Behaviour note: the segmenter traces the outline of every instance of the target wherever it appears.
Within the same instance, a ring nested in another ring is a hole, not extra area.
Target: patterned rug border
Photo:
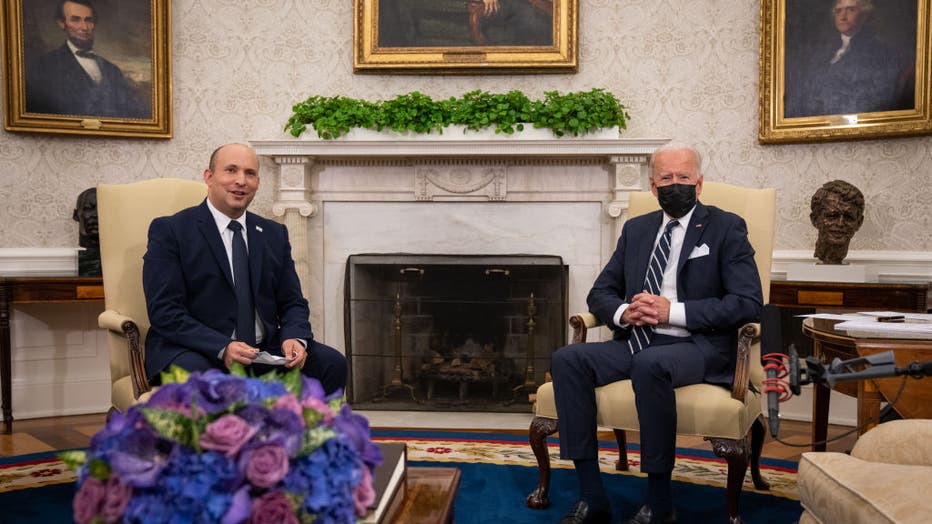
[[[520,443],[509,438],[500,440],[485,433],[486,438],[474,439],[429,437],[424,438],[373,436],[373,440],[380,442],[405,442],[408,446],[408,461],[443,463],[485,463],[537,468],[536,458],[526,442]],[[674,480],[725,489],[727,481],[727,464],[722,458],[696,453],[694,449],[678,448],[677,458],[673,476]],[[781,464],[765,464],[763,459],[761,465],[762,474],[770,484],[770,490],[755,489],[748,470],[745,477],[743,489],[761,494],[798,500],[795,463],[788,461],[777,461]],[[629,445],[628,453],[629,471],[616,471],[614,465],[617,455],[617,446],[600,446],[600,466],[603,474],[624,475],[644,477],[640,470],[640,450]],[[572,461],[560,460],[558,444],[547,442],[552,468],[572,469]]]
[[[446,463],[482,463],[537,468],[536,458],[528,445],[526,434],[401,430],[372,430],[372,439],[377,442],[402,442],[408,444],[408,460],[415,462]],[[44,452],[14,457],[7,457],[0,461],[0,493],[76,481],[76,474],[65,466],[57,456],[57,452]],[[724,488],[727,481],[727,463],[710,451],[690,448],[677,448],[677,458],[673,478],[678,481]],[[766,491],[755,489],[748,473],[744,483],[744,490],[798,501],[795,462],[775,459],[761,459],[761,470],[772,487]],[[617,455],[617,444],[600,440],[600,463],[603,474],[645,477],[639,470],[640,456],[638,445],[629,445],[628,453],[629,471],[616,471],[614,465]],[[548,446],[552,468],[572,469],[572,462],[559,459],[559,448],[556,439],[548,439]]]

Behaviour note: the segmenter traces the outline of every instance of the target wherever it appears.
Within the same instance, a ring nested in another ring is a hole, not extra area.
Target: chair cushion
[[[732,398],[730,390],[704,383],[676,388],[677,412],[677,434],[739,439],[747,435],[751,425],[760,414],[760,397],[749,391],[744,404]],[[600,426],[633,431],[640,430],[634,400],[634,394],[630,380],[623,380],[595,389],[598,408],[597,422]],[[553,397],[552,381],[538,387],[535,408],[535,415],[546,418],[558,419]]]
[[[932,466],[932,448],[929,444],[932,440],[932,419],[907,419],[890,421],[876,426],[859,437],[851,451],[851,455],[862,460],[895,464]]]
[[[128,375],[118,378],[112,382],[111,397],[112,404],[120,413],[125,413],[136,401],[133,394],[133,389],[131,377]]]
[[[827,452],[808,452],[803,454],[799,466],[797,479],[801,504],[818,522],[856,524],[901,523],[914,523],[927,522],[932,511],[932,502],[927,493],[932,484],[932,466],[890,464],[866,461],[843,453]]]

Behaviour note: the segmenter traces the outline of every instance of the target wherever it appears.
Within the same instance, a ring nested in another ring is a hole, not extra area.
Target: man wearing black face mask
[[[573,460],[580,487],[580,499],[559,523],[611,522],[611,505],[602,486],[597,453],[595,388],[630,377],[640,424],[641,471],[649,475],[645,504],[627,523],[677,522],[672,503],[671,476],[675,458],[676,414],[674,388],[701,382],[731,386],[735,368],[737,327],[758,319],[762,304],[762,289],[745,223],[739,216],[696,201],[702,190],[701,159],[697,151],[683,144],[669,143],[652,154],[650,188],[663,209],[627,220],[613,255],[596,280],[587,298],[590,311],[615,333],[611,341],[569,345],[554,352],[551,364],[561,458]]]

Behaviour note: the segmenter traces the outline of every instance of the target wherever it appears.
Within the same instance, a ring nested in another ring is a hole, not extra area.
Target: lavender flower
[[[147,403],[136,405],[124,414],[117,414],[93,437],[78,472],[78,488],[73,503],[76,522],[218,522],[229,524],[279,522],[354,523],[372,501],[372,470],[382,459],[378,449],[370,440],[368,422],[342,403],[341,394],[326,396],[319,382],[292,370],[286,387],[279,377],[245,378],[212,371],[201,373],[173,372]]]

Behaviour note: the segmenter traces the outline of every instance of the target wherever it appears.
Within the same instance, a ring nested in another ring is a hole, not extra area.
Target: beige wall
[[[632,118],[626,137],[676,138],[696,143],[707,154],[706,177],[749,186],[776,186],[779,190],[777,250],[811,249],[816,233],[808,222],[808,199],[820,184],[839,177],[861,188],[867,200],[867,218],[850,249],[859,250],[931,251],[932,243],[932,141],[930,137],[826,144],[762,146],[757,143],[759,2],[744,0],[580,0],[580,69],[576,75],[481,76],[381,76],[352,74],[352,0],[173,0],[172,40],[175,130],[171,141],[93,139],[0,133],[0,247],[64,247],[77,245],[77,224],[70,219],[76,195],[87,186],[160,177],[199,178],[211,149],[222,142],[281,137],[292,104],[313,94],[379,98],[417,89],[436,97],[458,95],[475,88],[500,91],[516,88],[538,98],[544,90],[583,90],[602,86],[614,92],[628,105]],[[258,212],[268,214],[273,187],[268,176],[256,204]]]

